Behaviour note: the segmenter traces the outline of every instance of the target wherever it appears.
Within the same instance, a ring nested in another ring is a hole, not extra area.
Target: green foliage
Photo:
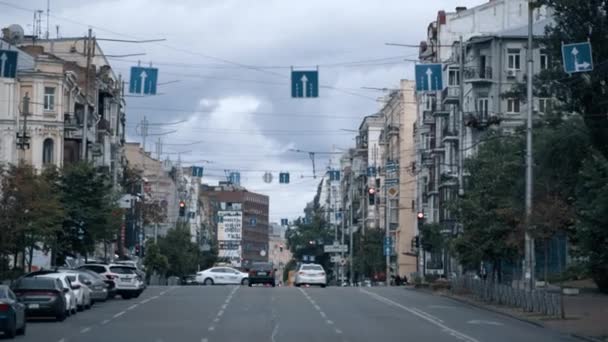
[[[166,257],[169,265],[167,275],[182,277],[197,271],[198,269],[200,258],[200,251],[196,243],[192,242],[189,229],[182,225],[178,224],[176,227],[169,230],[166,236],[158,239],[158,244],[160,248],[160,253]]]
[[[287,245],[292,253],[292,257],[296,260],[301,261],[304,255],[315,257],[316,262],[322,264],[325,269],[331,269],[334,265],[330,263],[328,254],[324,253],[323,249],[323,245],[333,240],[334,231],[329,229],[329,225],[323,220],[317,209],[311,223],[307,224],[300,221],[296,224],[296,228],[287,230],[286,235]]]
[[[608,169],[608,160],[600,152],[593,152],[585,162],[581,170],[581,176],[577,194],[576,206],[578,213],[578,219],[576,235],[578,242],[578,254],[586,260],[592,277],[602,292],[608,293]]]
[[[144,263],[146,271],[147,277],[155,273],[164,276],[169,268],[169,262],[166,256],[161,254],[160,248],[157,244],[152,241],[148,241],[145,248],[146,254],[145,253]]]
[[[444,235],[440,232],[442,228],[440,224],[436,223],[427,223],[420,226],[421,245],[424,250],[428,252],[433,253],[442,251],[446,243]]]
[[[383,230],[375,229],[368,229],[363,235],[360,231],[355,234],[354,238],[355,242],[354,251],[354,270],[359,276],[359,278],[373,278],[374,275],[378,273],[384,273],[386,270],[386,263],[383,251],[383,244],[385,233]]]
[[[459,220],[465,227],[464,232],[453,241],[453,245],[460,260],[466,267],[476,268],[481,261],[489,261],[495,263],[507,259],[514,259],[521,248],[520,244],[523,239],[522,225],[523,211],[522,204],[524,164],[523,159],[523,140],[520,134],[496,139],[497,133],[490,133],[485,143],[481,145],[476,156],[466,162],[466,169],[470,175],[464,197],[458,199],[451,204]]]

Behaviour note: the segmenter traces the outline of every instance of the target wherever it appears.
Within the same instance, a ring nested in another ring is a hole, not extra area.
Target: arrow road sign
[[[147,95],[155,95],[157,90],[158,70],[157,68],[131,67],[131,71],[129,85],[129,89],[130,93],[136,94]]]
[[[17,69],[17,57],[18,55],[16,51],[4,50],[0,50],[0,77],[9,78],[15,78]]]
[[[279,174],[279,183],[284,184],[288,184],[290,181],[290,176],[288,172],[283,172]]]
[[[593,69],[592,50],[590,42],[581,42],[583,43],[563,44],[562,47],[562,52],[564,71],[570,74],[575,73],[592,71]]]
[[[319,88],[318,79],[318,71],[292,71],[291,76],[291,93],[293,98],[314,98],[318,97]]]
[[[442,64],[419,64],[415,66],[416,88],[417,92],[434,91],[438,91],[443,89],[442,72]]]

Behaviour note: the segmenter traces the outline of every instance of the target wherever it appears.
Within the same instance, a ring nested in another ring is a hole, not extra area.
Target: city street
[[[287,341],[396,341],[405,339],[415,341],[535,341],[575,341],[576,339],[503,316],[461,304],[448,299],[400,288],[284,288],[220,286],[206,287],[151,287],[139,298],[131,300],[118,299],[98,304],[98,307],[69,318],[64,322],[29,322],[26,337],[17,337],[18,341],[74,342],[78,341],[151,342],[190,341],[194,342]]]

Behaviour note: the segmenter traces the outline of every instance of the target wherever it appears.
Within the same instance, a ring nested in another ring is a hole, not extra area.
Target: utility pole
[[[145,182],[144,180],[145,176],[146,154],[145,147],[146,149],[146,138],[148,134],[148,121],[145,115],[140,125],[142,138],[141,161],[142,165],[141,196],[141,204],[140,217],[141,227],[140,236],[145,237]],[[140,256],[143,256],[143,246],[144,238],[140,238]]]
[[[91,60],[93,56],[96,43],[95,42],[94,38],[92,38],[92,29],[89,28],[88,33],[86,40],[85,52],[87,60],[86,60],[85,83],[85,103],[83,123],[83,128],[81,148],[81,157],[83,161],[87,160],[88,117],[89,113],[89,94],[90,74]]]
[[[385,178],[383,186],[384,188],[385,213],[385,232],[384,251],[386,255],[385,257],[386,267],[386,286],[390,286],[390,268],[391,250],[389,249],[390,243],[389,245],[390,237],[390,226],[389,222],[390,214],[390,208],[386,183],[387,174],[385,172]],[[388,144],[388,140],[386,143]]]
[[[527,108],[526,141],[526,180],[525,203],[525,276],[527,283],[527,287],[532,291],[535,287],[535,245],[534,238],[530,235],[531,225],[531,217],[533,205],[533,144],[532,137],[533,123],[532,119],[533,111],[533,82],[532,84],[533,75],[533,12],[535,5],[533,1],[529,0],[528,7],[528,37],[527,60]]]
[[[21,130],[21,133],[17,132],[17,146],[20,151],[19,156],[19,163],[23,163],[24,159],[25,159],[25,155],[24,151],[30,147],[30,143],[29,142],[30,138],[27,132],[27,117],[29,114],[29,108],[30,100],[29,95],[26,91],[25,97],[24,95],[22,102],[22,113],[24,118],[23,121],[23,126]]]
[[[349,199],[350,204],[349,209],[350,222],[349,227],[349,282],[350,286],[353,286],[354,277],[353,252],[353,194],[353,184],[352,180],[353,176],[353,172],[352,169],[349,178],[350,178],[349,185],[350,188]]]
[[[464,119],[463,121],[464,113],[464,76],[465,54],[465,48],[462,35],[460,37],[460,48],[459,71],[459,100],[458,123],[458,134],[459,138],[458,143],[459,143],[458,154],[458,185],[459,183],[458,193],[459,197],[464,195],[464,185],[463,181],[464,165]]]
[[[346,206],[344,202],[342,205],[341,216],[342,225],[341,236],[341,245],[343,246],[345,243],[345,237],[346,219],[345,210]],[[340,255],[341,256],[340,261],[340,279],[341,283],[339,284],[342,284],[344,276],[344,268],[343,264],[344,256],[344,251],[342,251]]]

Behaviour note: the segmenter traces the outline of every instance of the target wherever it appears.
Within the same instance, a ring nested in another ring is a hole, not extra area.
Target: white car
[[[297,270],[294,283],[296,287],[303,285],[320,285],[321,287],[325,287],[327,283],[326,273],[321,265],[317,264],[302,264]]]
[[[59,279],[63,287],[64,296],[66,304],[66,312],[68,315],[75,314],[78,308],[77,305],[77,298],[75,290],[77,290],[81,287],[79,285],[71,284],[71,283],[68,277],[65,273],[51,273],[43,275],[35,276],[37,278],[44,278]]]
[[[138,273],[136,268],[132,266],[123,264],[110,264],[108,267],[110,272],[118,276],[114,279],[116,286],[116,292],[124,299],[137,298],[144,290],[145,286],[144,281]]]
[[[212,268],[198,272],[197,273],[195,278],[197,283],[206,285],[223,284],[235,284],[248,285],[248,273],[245,273],[233,268],[229,267],[212,267]]]
[[[59,272],[66,274],[72,285],[79,285],[74,291],[76,296],[77,302],[77,307],[79,311],[90,309],[92,305],[91,294],[91,290],[85,283],[85,279],[83,275],[77,272],[61,271]]]

